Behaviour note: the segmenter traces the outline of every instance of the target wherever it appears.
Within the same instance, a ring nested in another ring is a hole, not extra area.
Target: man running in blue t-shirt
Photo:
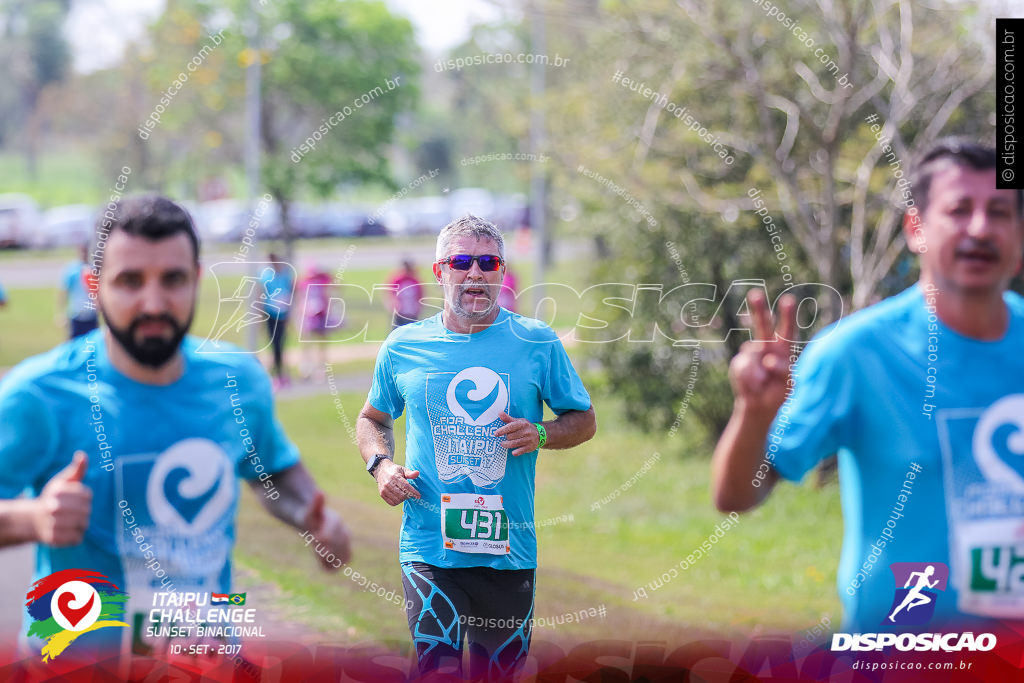
[[[746,342],[729,367],[736,400],[731,418],[717,446],[712,463],[714,500],[721,510],[747,510],[762,502],[780,477],[797,482],[823,458],[838,453],[845,540],[837,580],[845,615],[844,631],[906,630],[890,622],[896,588],[892,563],[947,564],[950,585],[937,597],[933,619],[921,628],[994,626],[997,619],[1024,615],[1024,583],[1011,579],[1020,573],[1019,547],[1024,537],[1024,478],[1018,462],[1024,452],[1024,299],[1007,288],[1021,268],[1024,239],[1021,191],[996,189],[996,152],[978,145],[949,140],[925,153],[915,172],[913,190],[917,211],[905,215],[903,229],[908,245],[920,258],[920,281],[908,290],[856,313],[818,334],[790,372],[790,340],[795,339],[794,301],[783,296],[779,331],[774,330],[763,293],[749,297],[759,341]]]
[[[284,349],[294,287],[294,282],[290,271],[276,254],[270,253],[269,257],[272,263],[264,269],[260,276],[260,283],[263,290],[263,308],[267,316],[268,332],[272,348],[273,360],[274,386],[287,386],[289,382],[287,371],[284,364]]]
[[[534,524],[534,481],[539,448],[567,449],[593,437],[597,426],[591,400],[557,336],[546,324],[497,307],[504,269],[504,241],[494,224],[469,215],[443,228],[438,238],[433,274],[444,289],[444,311],[429,318],[393,330],[378,353],[372,388],[357,423],[358,446],[382,498],[390,505],[404,504],[399,560],[401,564],[409,623],[422,674],[442,670],[461,676],[463,640],[468,637],[471,677],[503,680],[513,675],[528,653],[532,623],[537,542]],[[407,413],[406,467],[394,463],[393,419]],[[541,423],[545,402],[557,417]]]
[[[58,298],[58,306],[65,311],[70,339],[84,335],[98,327],[98,315],[87,289],[86,280],[88,253],[88,245],[82,245],[79,250],[79,258],[66,266],[63,272]]]
[[[200,274],[197,237],[190,217],[179,205],[159,196],[125,198],[99,223],[92,267],[98,278],[97,301],[107,326],[18,364],[0,383],[0,546],[30,542],[38,544],[35,580],[65,569],[98,570],[130,597],[124,617],[132,629],[104,628],[84,634],[73,645],[75,653],[115,654],[125,638],[135,651],[148,652],[168,644],[148,637],[145,629],[155,593],[231,593],[231,561],[241,479],[251,487],[269,513],[294,527],[314,535],[325,552],[319,560],[325,569],[338,569],[349,557],[349,536],[339,517],[324,505],[324,498],[275,417],[268,376],[251,353],[197,353],[198,340],[186,335],[193,319]]]

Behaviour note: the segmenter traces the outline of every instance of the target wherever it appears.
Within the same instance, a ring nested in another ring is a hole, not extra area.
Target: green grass
[[[23,155],[7,152],[0,153],[0,193],[21,193],[33,197],[42,209],[69,204],[86,203],[99,204],[108,193],[116,178],[107,178],[96,164],[95,156],[64,147],[57,152],[40,152],[37,164],[37,174],[34,179],[29,176],[26,163]]]
[[[596,440],[566,452],[545,451],[538,465],[536,519],[556,521],[571,515],[572,520],[538,527],[539,555],[537,617],[550,617],[604,605],[608,616],[537,631],[535,637],[549,640],[610,637],[627,633],[631,639],[684,638],[698,632],[748,633],[758,625],[793,632],[815,625],[825,614],[835,621],[840,613],[834,578],[842,531],[837,488],[781,485],[766,505],[739,520],[705,556],[658,589],[647,588],[646,600],[635,592],[694,552],[725,518],[710,503],[708,453],[702,444],[687,441],[684,429],[674,437],[645,434],[624,423],[614,398],[595,397],[600,426]],[[353,569],[397,593],[401,585],[396,553],[401,511],[381,502],[346,431],[365,399],[365,393],[341,394],[341,413],[329,395],[279,401],[279,415],[307,464],[355,534]],[[250,498],[242,507],[238,553],[240,564],[284,587],[294,615],[324,637],[404,641],[408,634],[401,609],[364,590],[348,577],[322,574],[298,534],[278,524],[267,524],[265,515]],[[647,460],[652,467],[606,505],[591,509],[633,477]],[[395,428],[401,458],[405,419]]]
[[[65,340],[67,333],[63,319],[57,317],[57,294],[55,289],[7,289],[8,304],[0,310],[0,368],[12,366],[26,357],[40,353]]]

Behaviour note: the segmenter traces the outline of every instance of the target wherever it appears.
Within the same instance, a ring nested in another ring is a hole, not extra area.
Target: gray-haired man
[[[596,422],[591,400],[557,336],[545,323],[504,310],[496,304],[505,269],[503,236],[493,224],[471,215],[445,226],[438,238],[434,275],[444,290],[444,310],[433,317],[393,330],[378,354],[372,388],[357,423],[360,452],[388,505],[404,504],[400,556],[409,622],[422,674],[445,668],[460,675],[464,633],[468,637],[472,678],[509,678],[524,661],[530,642],[537,546],[534,525],[534,479],[538,448],[567,449],[594,437]],[[394,463],[393,420],[408,408],[406,467]],[[541,423],[545,402],[558,417]]]

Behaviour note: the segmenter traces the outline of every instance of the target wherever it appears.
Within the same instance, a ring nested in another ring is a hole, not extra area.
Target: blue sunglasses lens
[[[478,257],[478,262],[480,266],[481,270],[489,272],[496,271],[500,268],[501,262],[499,257],[490,255]]]
[[[449,264],[452,269],[463,271],[467,271],[471,269],[474,261],[478,262],[481,270],[487,272],[491,272],[499,270],[501,263],[500,257],[492,255],[473,256],[471,255],[454,255],[449,258]]]

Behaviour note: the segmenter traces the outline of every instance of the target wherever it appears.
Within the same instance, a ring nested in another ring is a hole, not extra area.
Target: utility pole
[[[260,106],[261,84],[262,49],[260,32],[261,20],[258,7],[260,0],[250,0],[248,14],[245,24],[249,62],[246,68],[245,95],[245,105],[246,121],[244,155],[247,195],[248,214],[251,220],[255,216],[257,199],[260,194],[260,142],[261,110]],[[248,325],[245,345],[253,353],[259,346],[257,325]],[[255,282],[260,268],[250,259],[246,274]],[[259,293],[253,286],[250,302],[250,310],[258,305]],[[257,229],[253,241],[258,245],[259,239]]]
[[[534,307],[535,312],[544,298],[544,286],[549,255],[546,202],[546,178],[545,167],[536,161],[545,150],[545,115],[543,107],[543,101],[546,84],[545,66],[536,59],[531,66],[530,88],[531,100],[530,125],[530,149],[532,154],[529,204],[530,222],[535,252],[534,286],[536,285]],[[538,4],[541,0],[531,0],[531,36],[532,50],[535,55],[546,55],[546,41],[545,18]]]

